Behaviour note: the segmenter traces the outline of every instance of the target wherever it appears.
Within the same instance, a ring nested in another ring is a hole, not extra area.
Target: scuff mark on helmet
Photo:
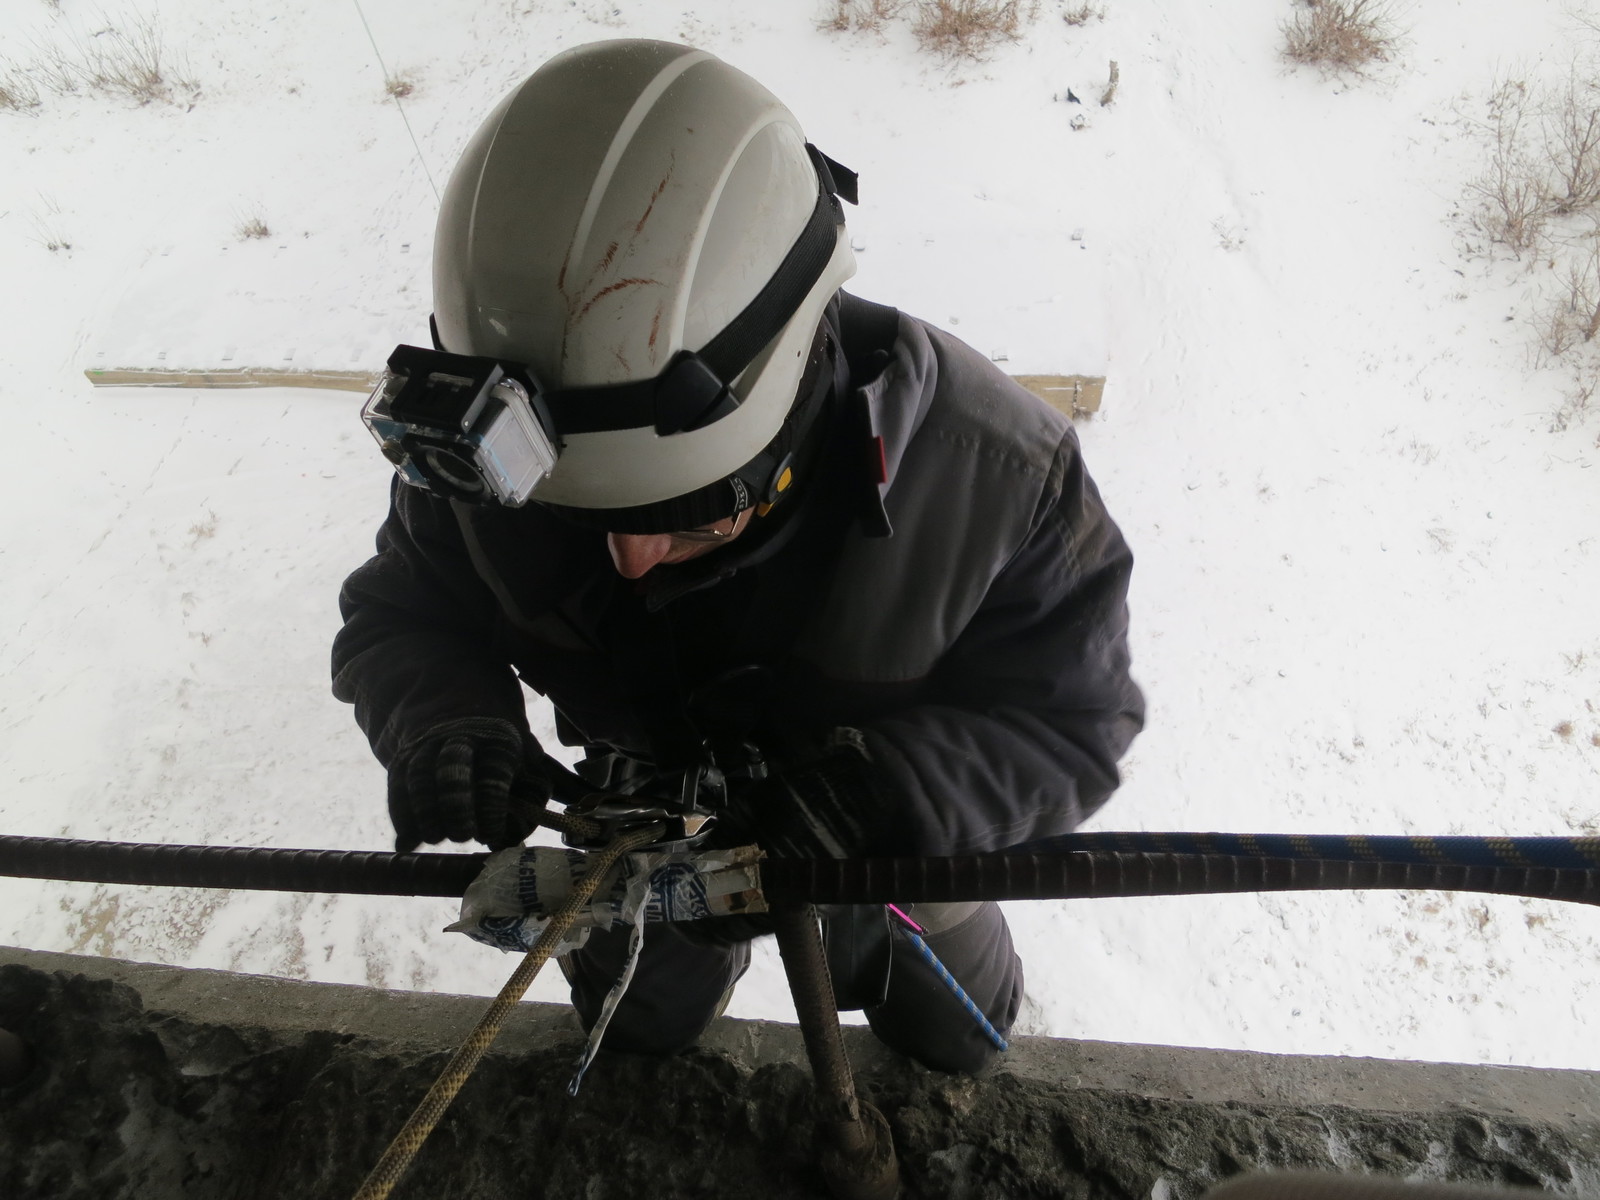
[[[645,212],[634,227],[635,234],[643,234],[645,230],[645,223],[656,210],[656,202],[667,189],[667,185],[672,181],[672,169],[669,165],[666,175],[656,186],[656,190],[650,194],[650,202],[645,207]]]
[[[570,294],[565,285],[567,268],[571,263],[572,249],[557,278],[557,289],[567,304],[568,315],[565,325],[567,335],[604,298],[625,288],[645,286],[666,287],[665,283],[658,279],[635,277],[624,278],[611,283],[583,299],[590,289],[614,267],[620,268],[634,252],[634,239],[642,233],[657,203],[672,181],[675,170],[675,153],[669,159],[667,170],[650,195],[643,212],[633,226],[626,246],[619,240],[609,242],[604,252],[587,270],[582,284]],[[658,307],[650,332],[650,347],[653,352],[658,336],[662,312]],[[567,349],[564,345],[561,358],[565,364]]]
[[[611,284],[594,294],[573,317],[569,325],[580,320],[602,299],[609,295],[629,287],[644,286],[664,286],[660,280],[638,278],[627,278]]]

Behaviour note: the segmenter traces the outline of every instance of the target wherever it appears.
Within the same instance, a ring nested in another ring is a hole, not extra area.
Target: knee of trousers
[[[907,938],[895,936],[888,994],[883,1004],[864,1011],[876,1035],[890,1047],[933,1069],[966,1073],[978,1072],[999,1054],[998,1048]],[[924,928],[924,941],[1002,1036],[1014,1025],[1021,1003],[1024,981],[1022,965],[1014,950],[1005,917],[996,903],[919,905],[908,912]]]
[[[691,940],[669,925],[651,925],[647,930],[633,978],[612,1016],[601,1045],[607,1050],[668,1056],[693,1046],[719,1012],[725,997],[750,965],[749,943],[710,944]],[[593,1028],[626,960],[630,928],[619,925],[607,931],[594,930],[585,946],[561,958],[560,966],[571,987],[572,1003],[586,1032]]]

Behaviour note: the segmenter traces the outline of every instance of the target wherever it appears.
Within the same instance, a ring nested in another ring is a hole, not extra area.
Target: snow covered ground
[[[1550,269],[1462,254],[1464,189],[1486,162],[1476,122],[1497,76],[1561,77],[1597,37],[1567,3],[1413,0],[1400,57],[1355,83],[1286,67],[1278,54],[1287,0],[1104,0],[1104,18],[1070,28],[1049,0],[1026,38],[979,65],[947,65],[918,50],[902,22],[882,35],[820,31],[821,0],[566,0],[468,5],[164,0],[140,7],[0,0],[0,81],[40,59],[106,44],[101,29],[154,23],[186,88],[147,106],[89,91],[0,114],[0,406],[8,451],[0,488],[0,829],[13,834],[367,849],[389,845],[380,771],[326,677],[339,580],[369,552],[389,478],[346,392],[91,389],[82,372],[99,364],[374,369],[396,341],[425,339],[434,196],[466,138],[502,94],[559,48],[616,35],[685,40],[719,53],[785,98],[822,149],[862,173],[857,290],[943,324],[1019,372],[1107,373],[1103,414],[1080,427],[1091,467],[1139,558],[1132,600],[1137,674],[1150,698],[1150,721],[1097,828],[1404,833],[1600,834],[1600,420],[1551,429],[1570,375],[1535,363],[1525,317]],[[1023,1031],[1100,1039],[1600,1069],[1600,910],[1471,895],[1355,893],[1011,905],[1030,980]],[[513,962],[441,929],[451,902],[121,888],[0,880],[0,940],[27,946],[392,987],[492,993]],[[736,1017],[792,1017],[776,956],[764,951],[732,1004]],[[1097,105],[1111,59],[1121,68],[1114,105]],[[385,74],[410,83],[403,112],[385,92]],[[553,970],[533,994],[561,997]]]

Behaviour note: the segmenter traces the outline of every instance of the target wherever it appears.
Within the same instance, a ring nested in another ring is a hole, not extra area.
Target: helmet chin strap
[[[730,479],[741,486],[748,480],[755,485],[755,494],[746,502],[742,494],[740,508],[754,507],[758,518],[765,517],[783,500],[792,495],[802,474],[808,474],[817,448],[812,435],[833,386],[834,339],[825,319],[819,325],[802,379],[800,394],[778,434],[760,454]]]

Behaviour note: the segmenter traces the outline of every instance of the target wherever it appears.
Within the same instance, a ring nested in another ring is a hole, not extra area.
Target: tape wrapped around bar
[[[747,846],[732,849],[685,852],[642,851],[626,856],[609,872],[554,952],[557,956],[584,945],[592,928],[609,929],[615,923],[675,921],[767,911],[759,886],[758,849]],[[574,885],[589,869],[589,856],[585,851],[553,847],[517,847],[491,854],[463,897],[460,919],[445,928],[507,952],[530,950]]]

